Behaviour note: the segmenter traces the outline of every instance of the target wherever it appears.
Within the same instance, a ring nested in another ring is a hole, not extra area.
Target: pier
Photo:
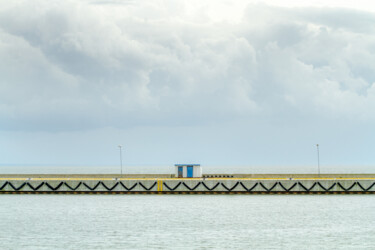
[[[0,176],[0,194],[375,194],[375,175],[323,175],[319,176],[313,175],[245,175],[210,174],[205,175],[201,178],[175,178],[170,175],[4,175]]]

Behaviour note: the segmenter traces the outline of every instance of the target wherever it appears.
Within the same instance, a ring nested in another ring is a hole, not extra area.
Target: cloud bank
[[[0,130],[14,130],[63,131],[93,129],[107,127],[124,128],[138,126],[211,124],[228,121],[250,121],[274,117],[317,117],[323,119],[337,118],[373,123],[375,119],[375,15],[366,11],[335,8],[288,8],[243,2],[240,8],[231,8],[231,3],[226,1],[201,3],[188,1],[3,1],[0,6]]]

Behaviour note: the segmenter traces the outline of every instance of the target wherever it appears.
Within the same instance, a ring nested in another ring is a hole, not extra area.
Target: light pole
[[[121,169],[120,170],[122,176],[122,146],[120,145],[118,145],[120,152],[120,165]]]
[[[320,161],[319,157],[320,159],[319,154],[319,144],[316,144],[317,149],[317,153],[318,167],[318,177],[320,177]]]

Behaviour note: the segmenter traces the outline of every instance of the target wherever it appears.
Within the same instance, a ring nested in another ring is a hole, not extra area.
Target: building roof
[[[175,166],[179,167],[188,166],[200,166],[200,164],[175,164]]]

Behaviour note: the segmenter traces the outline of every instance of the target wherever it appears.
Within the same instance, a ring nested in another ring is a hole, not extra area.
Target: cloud
[[[266,116],[282,117],[286,114],[298,114],[329,118],[333,116],[345,119],[357,119],[374,122],[375,98],[375,55],[374,14],[362,11],[334,8],[286,8],[257,4],[250,4],[239,12],[215,12],[215,7],[222,9],[230,3],[223,1],[217,4],[210,2],[195,5],[189,2],[159,1],[113,1],[109,4],[98,1],[17,1],[10,3],[1,2],[0,23],[0,114],[0,130],[78,130],[106,127],[126,127],[140,125],[173,125],[223,122],[229,120],[242,120],[249,121]]]

